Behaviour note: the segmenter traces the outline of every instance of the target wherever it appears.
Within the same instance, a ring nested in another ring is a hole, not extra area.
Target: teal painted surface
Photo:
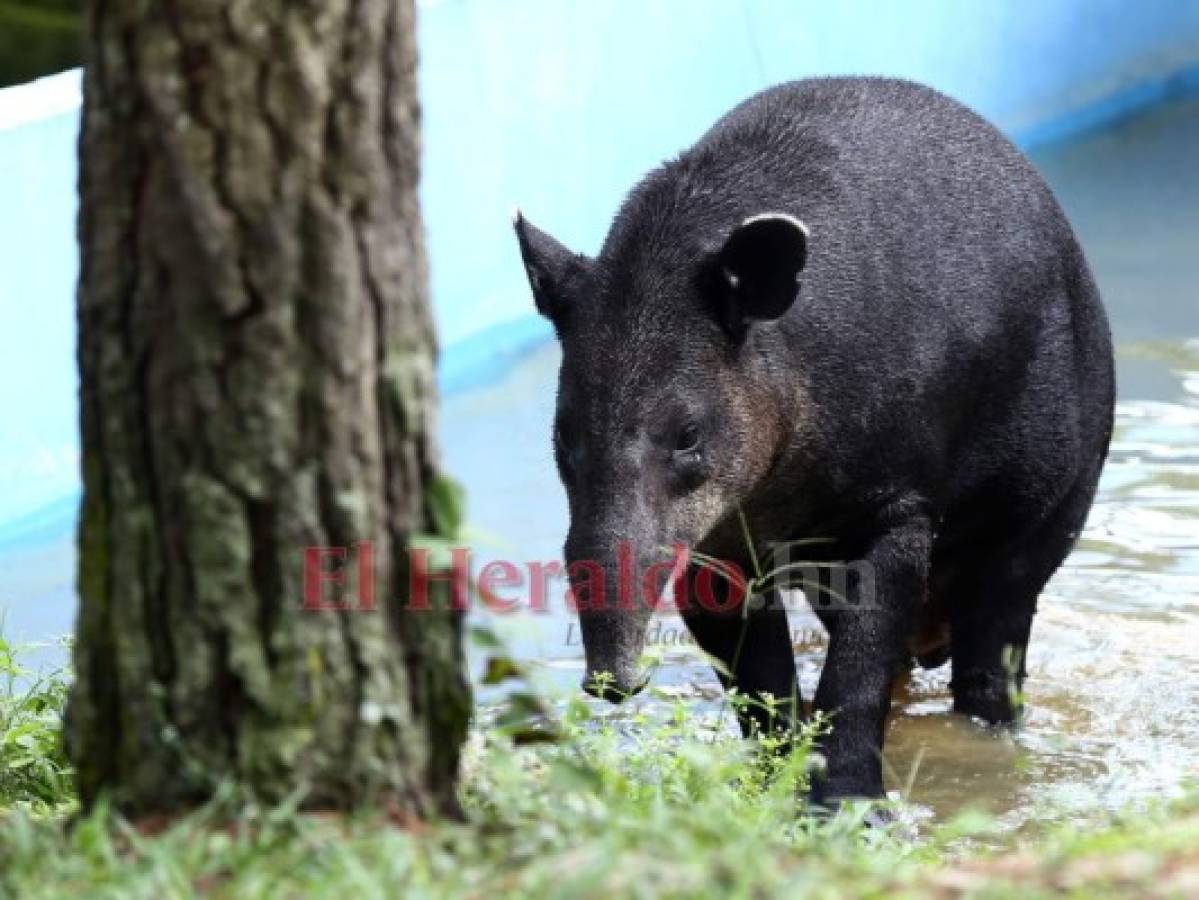
[[[967,101],[1025,143],[1038,145],[1105,122],[1199,82],[1199,1],[1050,0],[1036,3],[930,0],[900,3],[719,0],[612,0],[606,3],[547,0],[436,0],[420,4],[421,85],[425,116],[424,211],[429,237],[435,312],[443,349],[442,386],[452,391],[485,383],[550,333],[534,316],[511,236],[509,216],[514,205],[577,249],[594,253],[624,192],[644,171],[689,144],[728,107],[768,83],[814,74],[865,73],[897,75],[924,81]],[[0,94],[0,530],[77,492],[76,390],[74,360],[75,202],[77,110],[3,127],[14,116],[11,92]]]
[[[75,165],[76,115],[71,113],[0,133],[0,542],[5,524],[78,489],[74,290],[77,272],[75,236]]]
[[[1110,99],[1199,64],[1199,0],[1047,0],[1040,2],[945,0],[806,2],[802,0],[631,0],[624,2],[442,0],[425,8],[421,34],[427,156],[425,194],[434,288],[443,340],[450,347],[461,337],[527,313],[530,304],[507,221],[514,206],[577,250],[595,252],[623,194],[645,171],[694,141],[717,117],[752,92],[774,82],[820,74],[887,74],[923,81],[964,100],[1012,134],[1038,143],[1126,110]]]

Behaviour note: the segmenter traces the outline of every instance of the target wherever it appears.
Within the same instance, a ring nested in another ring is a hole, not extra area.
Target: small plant
[[[341,817],[302,814],[294,802],[266,809],[233,790],[221,790],[210,804],[159,829],[128,824],[102,803],[82,818],[74,815],[71,778],[56,737],[67,685],[62,672],[36,678],[18,663],[9,644],[0,643],[0,896],[264,896],[560,897],[987,896],[1116,895],[1149,891],[1164,896],[1190,896],[1199,873],[1199,796],[1118,818],[1104,831],[1083,833],[1074,828],[1040,835],[1036,845],[989,860],[972,843],[993,833],[994,823],[978,814],[965,815],[913,840],[889,828],[862,829],[865,810],[845,810],[829,821],[805,816],[801,802],[820,719],[793,735],[763,735],[746,742],[721,726],[717,713],[695,714],[674,694],[650,687],[640,699],[635,719],[583,698],[547,699],[492,633],[477,628],[476,643],[489,652],[484,681],[513,688],[484,712],[465,753],[461,793],[464,819],[400,823],[384,811]],[[750,702],[734,694],[730,704]]]
[[[74,803],[73,773],[61,745],[61,722],[69,681],[61,669],[43,675],[28,670],[18,662],[18,650],[0,636],[0,807],[25,807],[35,812],[51,812]]]

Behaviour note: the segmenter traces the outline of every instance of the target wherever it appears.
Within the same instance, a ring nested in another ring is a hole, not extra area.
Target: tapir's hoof
[[[894,826],[898,821],[898,817],[892,808],[879,801],[872,801],[862,816],[862,823],[864,827],[872,829],[885,829]]]
[[[825,821],[843,815],[860,818],[861,824],[868,829],[884,829],[893,826],[898,820],[896,814],[884,798],[873,799],[860,797],[825,797],[818,799],[813,797],[809,799],[808,808],[815,819]]]

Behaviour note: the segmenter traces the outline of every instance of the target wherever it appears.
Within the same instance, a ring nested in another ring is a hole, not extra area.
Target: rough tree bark
[[[413,3],[405,0],[95,0],[88,5],[79,225],[81,264],[78,311],[84,494],[79,535],[79,621],[66,738],[87,805],[103,792],[131,815],[178,810],[203,801],[228,779],[271,801],[304,789],[308,807],[339,808],[364,802],[398,803],[418,813],[453,807],[453,784],[469,711],[457,615],[405,613],[392,601],[407,592],[404,550],[414,534],[443,534],[455,527],[433,448],[434,348],[417,193],[419,151]],[[372,542],[378,612],[302,612],[304,547],[352,546]]]

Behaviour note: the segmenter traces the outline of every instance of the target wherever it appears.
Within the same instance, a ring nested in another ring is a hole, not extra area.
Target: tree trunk
[[[453,785],[470,707],[460,647],[460,617],[448,611],[401,612],[408,574],[404,551],[413,535],[450,533],[454,511],[434,464],[435,356],[417,192],[419,151],[412,0],[94,0],[89,6],[80,185],[78,322],[84,492],[79,535],[79,620],[66,737],[85,805],[103,792],[130,815],[185,809],[210,797],[221,781],[243,786],[270,802],[302,789],[308,808],[341,808],[360,803],[396,803],[417,813],[453,809]],[[371,543],[376,611],[304,610],[305,547],[351,547],[346,571],[356,572],[353,546]]]

